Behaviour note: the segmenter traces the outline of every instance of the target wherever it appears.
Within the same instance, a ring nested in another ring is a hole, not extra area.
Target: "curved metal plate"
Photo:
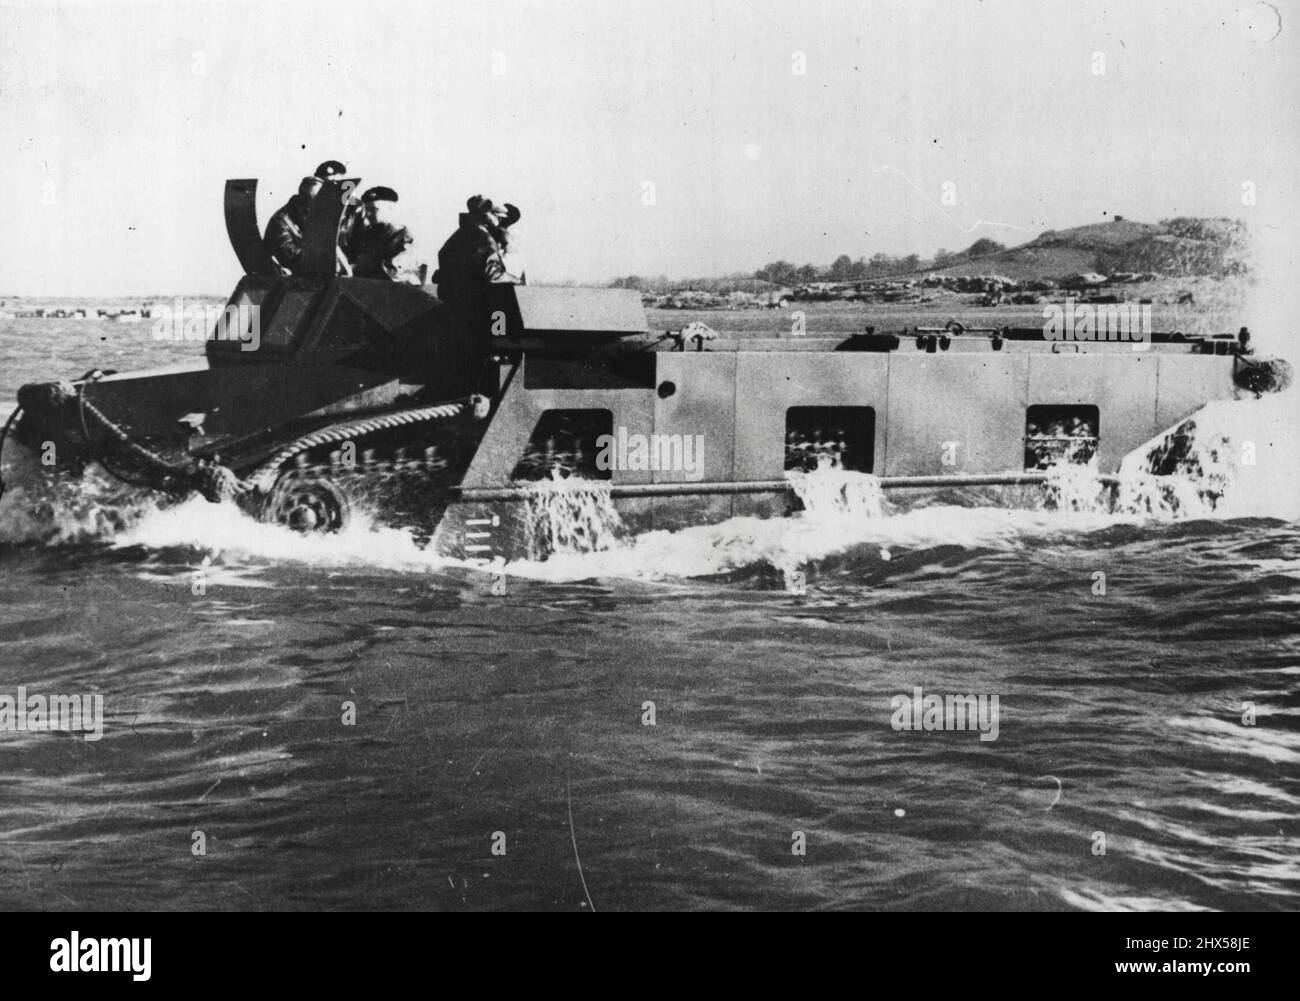
[[[256,196],[258,181],[254,179],[228,179],[225,184],[224,197],[224,213],[228,237],[244,272],[251,275],[275,275],[276,270],[263,244],[261,231],[257,221]]]
[[[342,216],[345,195],[357,187],[357,179],[343,179],[339,181],[327,181],[312,200],[304,228],[301,263],[296,273],[301,276],[335,276],[337,267],[339,226]]]

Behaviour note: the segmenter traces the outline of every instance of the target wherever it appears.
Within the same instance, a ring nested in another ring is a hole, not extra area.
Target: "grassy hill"
[[[1142,223],[1121,219],[1046,232],[1026,244],[994,253],[946,262],[926,273],[958,276],[996,273],[1020,281],[1038,278],[1056,278],[1081,273],[1153,272],[1176,277],[1237,275],[1247,271],[1247,242],[1244,224],[1237,220],[1178,218],[1155,223]]]

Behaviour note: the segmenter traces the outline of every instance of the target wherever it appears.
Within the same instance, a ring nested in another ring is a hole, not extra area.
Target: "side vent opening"
[[[539,419],[526,449],[510,477],[515,480],[530,481],[557,478],[579,477],[592,480],[607,480],[611,478],[611,470],[602,470],[597,467],[596,459],[599,451],[597,440],[603,435],[613,435],[612,411],[604,409],[546,410]]]
[[[875,413],[871,407],[792,407],[787,410],[784,468],[808,471],[827,465],[852,471],[872,473],[874,465]]]
[[[1024,460],[1026,470],[1044,470],[1056,465],[1087,465],[1096,455],[1099,438],[1099,409],[1095,406],[1036,405],[1027,408]]]

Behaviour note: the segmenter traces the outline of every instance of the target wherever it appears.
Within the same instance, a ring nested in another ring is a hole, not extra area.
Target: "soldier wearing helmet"
[[[282,276],[296,273],[301,261],[303,232],[310,203],[326,181],[330,181],[346,172],[345,166],[337,160],[327,160],[319,165],[313,175],[303,178],[296,193],[269,220],[264,234],[263,243],[277,269]]]
[[[479,194],[467,199],[467,211],[460,215],[458,228],[445,243],[438,253],[438,270],[434,277],[440,299],[457,310],[473,314],[482,309],[486,285],[496,283],[520,284],[522,280],[510,273],[504,258],[509,240],[508,230],[522,215],[514,205],[495,203]]]
[[[362,195],[358,211],[341,237],[341,245],[356,277],[392,280],[398,275],[396,259],[413,243],[413,238],[407,229],[396,222],[394,209],[399,197],[391,187],[377,186],[369,189]]]

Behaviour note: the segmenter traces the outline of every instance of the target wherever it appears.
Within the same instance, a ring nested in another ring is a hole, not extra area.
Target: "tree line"
[[[754,271],[754,278],[779,284],[806,284],[812,282],[842,282],[891,276],[951,265],[972,258],[980,257],[1004,251],[1006,246],[991,239],[981,238],[964,251],[950,252],[941,248],[928,260],[916,254],[894,256],[883,253],[855,259],[846,254],[840,254],[829,266],[819,268],[811,264],[798,266],[786,261],[775,261]]]
[[[882,253],[855,259],[843,253],[829,265],[821,268],[811,264],[796,265],[784,260],[767,264],[752,273],[672,282],[666,276],[648,277],[633,275],[618,278],[611,282],[611,287],[651,291],[674,287],[685,287],[728,291],[754,280],[785,286],[824,282],[844,282],[885,277],[955,264],[966,260],[1000,252],[1006,249],[1005,245],[983,237],[963,251],[951,252],[941,248],[928,260],[916,254],[893,256]]]

